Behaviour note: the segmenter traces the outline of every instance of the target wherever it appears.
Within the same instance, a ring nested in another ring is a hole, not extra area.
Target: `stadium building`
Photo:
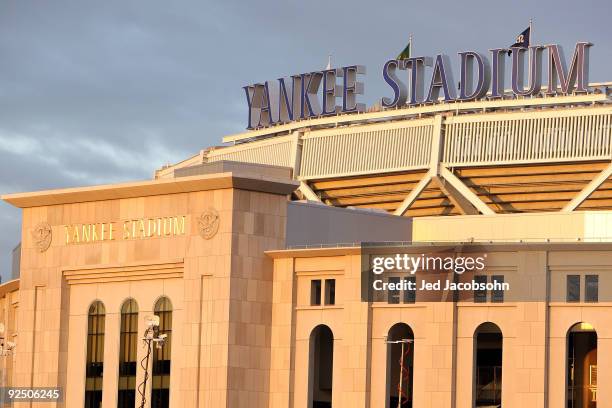
[[[0,285],[0,319],[4,324],[1,386],[63,388],[62,401],[32,404],[48,407],[140,407],[152,407],[267,408],[520,407],[575,408],[612,407],[612,344],[612,112],[610,84],[590,84],[586,91],[445,101],[312,117],[256,128],[223,139],[225,145],[201,150],[197,155],[156,171],[153,180],[119,184],[3,195],[2,199],[24,211],[18,279]],[[364,261],[369,255],[366,242],[393,243],[414,256],[460,249],[463,254],[486,254],[486,268],[473,276],[478,283],[507,282],[514,288],[513,295],[494,290],[476,290],[470,299],[433,300],[412,290],[390,290],[377,300],[363,298]],[[267,87],[246,89],[251,99]]]

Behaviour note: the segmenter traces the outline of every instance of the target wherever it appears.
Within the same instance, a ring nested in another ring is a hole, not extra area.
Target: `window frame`
[[[566,303],[579,303],[581,299],[581,276],[578,274],[567,274],[566,277]],[[574,285],[574,287],[571,286],[572,282]],[[577,295],[574,299],[573,295]],[[574,280],[574,282],[570,281]]]
[[[86,357],[85,371],[84,408],[102,408],[103,390],[104,358],[106,314],[106,310],[104,304],[99,300],[92,302],[89,308],[87,318]]]
[[[136,400],[136,394],[137,386],[136,381],[137,363],[138,321],[139,311],[137,302],[132,298],[128,298],[122,305],[120,315],[119,360],[118,368],[117,395],[117,408],[123,408],[134,407]]]
[[[488,299],[488,291],[485,289],[479,290],[481,289],[475,289],[473,292],[473,299],[474,303],[487,303]],[[474,276],[474,281],[479,284],[484,283],[488,283],[488,276],[486,275],[478,275]]]
[[[321,279],[310,279],[310,306],[322,306],[322,288],[323,284]]]
[[[326,278],[324,284],[324,306],[332,306],[336,304],[336,279],[332,278]]]
[[[599,274],[589,274],[585,276],[585,294],[584,301],[591,303],[597,303],[599,300]],[[594,286],[590,286],[589,283],[593,283],[594,281]]]
[[[171,390],[170,386],[172,370],[171,358],[172,354],[173,307],[169,298],[164,296],[159,298],[156,302],[154,308],[154,314],[159,317],[160,323],[157,329],[157,335],[167,335],[166,339],[162,348],[160,349],[154,347],[152,351],[151,386],[151,408],[167,408],[170,403],[170,394]],[[165,392],[167,390],[168,404],[165,404],[165,400],[160,401]],[[160,355],[168,359],[159,359]]]
[[[491,292],[490,296],[492,304],[493,303],[503,303],[504,301],[504,291],[502,290],[498,290],[492,289]],[[491,282],[493,283],[498,282],[502,284],[502,286],[505,282],[505,276],[503,275],[491,275]]]

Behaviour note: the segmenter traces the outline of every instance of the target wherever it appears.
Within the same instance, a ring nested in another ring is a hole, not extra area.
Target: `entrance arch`
[[[387,392],[386,403],[386,408],[413,408],[414,350],[414,334],[410,326],[404,323],[397,323],[389,330],[387,338],[387,357],[386,388]]]
[[[334,338],[331,329],[325,325],[319,325],[313,329],[310,336],[309,355],[308,400],[308,408],[332,408],[333,377],[333,368]]]
[[[500,407],[502,402],[502,365],[503,343],[503,335],[501,330],[495,323],[487,322],[478,326],[474,334],[474,371],[473,375],[474,393],[473,407],[489,407],[491,406]]]
[[[566,391],[567,408],[596,408],[597,404],[597,333],[591,324],[585,322],[581,322],[574,325],[568,330],[567,339],[567,393]]]

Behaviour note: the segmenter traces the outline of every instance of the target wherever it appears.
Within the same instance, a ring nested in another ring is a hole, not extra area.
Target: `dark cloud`
[[[411,2],[396,0],[382,2],[360,1],[192,1],[170,2],[157,0],[88,2],[20,0],[0,4],[0,193],[85,185],[150,178],[157,167],[190,156],[206,146],[220,143],[222,136],[243,130],[246,113],[241,86],[252,83],[325,67],[328,53],[333,53],[334,64],[365,64],[368,68],[365,102],[372,103],[386,92],[378,73],[385,59],[396,55],[404,46],[411,32],[415,35],[415,52],[430,55],[442,51],[454,56],[458,50],[473,49],[481,51],[510,44],[531,17],[535,18],[534,38],[541,43],[556,42],[572,47],[577,40],[587,39],[596,43],[591,55],[591,80],[610,80],[605,75],[612,58],[608,42],[612,29],[607,22],[612,6],[604,2],[544,1],[535,3],[525,0],[503,3],[484,1]],[[5,277],[10,265],[9,252],[19,240],[19,211],[1,203],[0,216],[4,232],[0,239],[0,270]]]

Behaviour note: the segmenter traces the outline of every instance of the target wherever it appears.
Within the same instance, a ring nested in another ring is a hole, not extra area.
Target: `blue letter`
[[[393,100],[386,97],[382,97],[381,104],[383,108],[391,108],[404,105],[406,103],[407,91],[405,86],[397,77],[396,70],[399,66],[399,62],[393,59],[386,62],[383,68],[383,77],[386,83],[390,85],[394,93]]]
[[[268,83],[266,81],[263,85],[259,84],[255,86],[255,95],[260,94],[260,104],[259,102],[260,110],[260,115],[259,120],[258,127],[266,127],[271,125],[274,123],[272,119],[269,90]]]
[[[343,72],[343,100],[342,111],[343,113],[354,112],[361,112],[365,110],[365,105],[361,103],[356,103],[356,94],[363,94],[363,83],[357,81],[357,75],[364,74],[366,71],[364,66],[348,66],[342,68]]]
[[[410,98],[409,105],[415,105],[423,101],[424,87],[424,83],[423,79],[424,75],[424,66],[432,66],[433,62],[431,57],[415,57],[403,60],[405,65],[405,69],[409,69],[411,71],[410,80]]]
[[[339,89],[336,84],[337,69],[330,69],[323,71],[323,97],[322,110],[321,114],[325,116],[336,114],[340,109],[336,104],[336,99],[338,95]]]
[[[563,57],[563,51],[561,47],[557,45],[548,45],[549,56],[548,71],[548,85],[547,94],[553,94],[557,93],[557,83],[558,81],[562,94],[570,93],[576,84],[576,92],[586,93],[588,85],[588,67],[589,47],[593,45],[592,43],[582,42],[576,43],[576,46],[568,74],[565,65],[565,60]]]
[[[436,56],[436,61],[434,65],[432,77],[427,99],[427,102],[433,102],[438,101],[440,88],[442,88],[444,95],[444,101],[449,102],[455,99],[454,88],[454,82],[452,78],[452,72],[446,72],[445,66],[449,66],[450,64],[446,55],[440,54]],[[449,78],[453,86],[449,88],[448,82]]]
[[[491,94],[491,98],[501,98],[504,96],[505,70],[505,55],[508,50],[504,48],[500,48],[498,49],[493,49],[489,50],[492,55],[492,67]]]
[[[314,72],[301,75],[301,90],[300,119],[302,119],[319,115],[320,111],[317,95],[322,76],[322,72]],[[304,112],[306,107],[308,109],[308,113]],[[314,96],[314,100],[310,99]]]
[[[294,120],[294,114],[296,107],[296,95],[301,85],[301,76],[293,76],[292,79],[293,80],[291,94],[291,101],[289,101],[289,97],[284,78],[278,78],[279,88],[279,123],[285,123]]]
[[[253,129],[254,127],[252,121],[252,115],[256,110],[253,104],[254,86],[250,85],[243,87],[243,88],[246,94],[247,101],[248,107],[248,124],[247,129]]]
[[[459,100],[466,101],[481,98],[486,95],[489,86],[490,78],[490,68],[488,62],[485,57],[476,52],[470,51],[458,53],[461,60],[460,83],[460,93]],[[473,67],[476,62],[477,73],[476,87],[473,86],[474,76]]]
[[[528,76],[529,74],[529,85],[527,89],[524,89],[523,68],[523,55],[526,51],[526,49],[521,47],[512,47],[512,89],[514,94],[518,96],[529,96],[539,93],[541,86],[541,54],[544,47],[542,46],[530,46],[529,67]]]

